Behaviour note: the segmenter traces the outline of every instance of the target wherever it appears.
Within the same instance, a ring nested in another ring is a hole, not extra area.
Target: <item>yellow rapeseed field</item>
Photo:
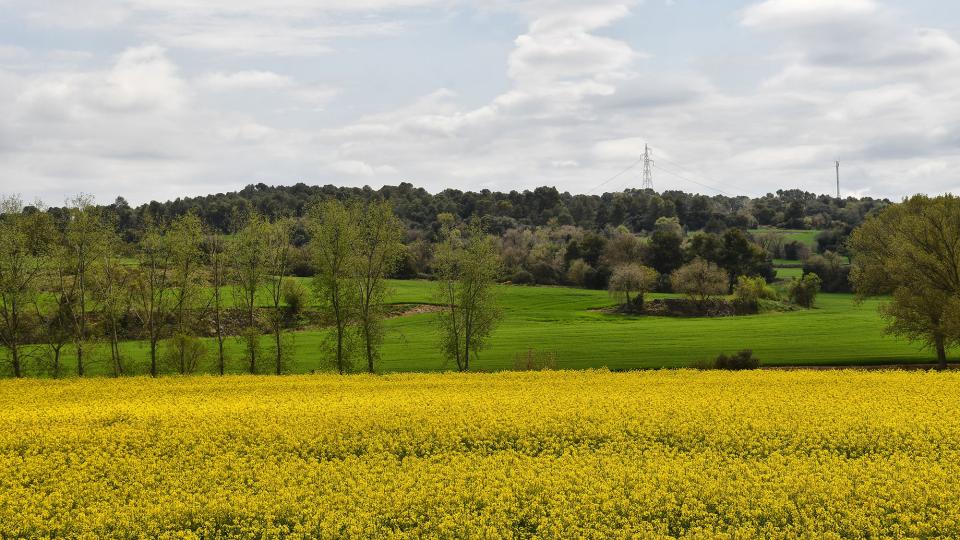
[[[960,373],[757,372],[741,373],[678,371],[623,373],[598,371],[529,373],[187,378],[0,382],[0,537],[335,538],[355,537],[526,538],[682,537],[705,538],[958,537],[960,524]]]

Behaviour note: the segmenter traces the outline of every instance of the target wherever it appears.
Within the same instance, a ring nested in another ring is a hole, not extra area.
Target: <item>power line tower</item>
[[[652,170],[654,162],[651,158],[652,153],[648,145],[645,143],[645,150],[643,158],[644,167],[643,174],[643,180],[642,189],[653,189],[653,175]]]

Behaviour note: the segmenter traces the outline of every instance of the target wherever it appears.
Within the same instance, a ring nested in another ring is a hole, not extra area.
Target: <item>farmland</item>
[[[470,535],[555,538],[617,536],[710,538],[726,534],[741,537],[808,536],[820,537],[955,536],[960,530],[960,456],[954,443],[960,436],[960,420],[942,412],[960,406],[960,375],[955,373],[895,372],[701,372],[684,370],[624,373],[600,371],[475,374],[320,375],[280,377],[254,376],[0,381],[0,536],[175,537],[461,537]]]
[[[474,367],[485,372],[512,368],[515,354],[531,349],[557,353],[561,369],[581,369],[607,367],[614,370],[683,367],[721,353],[750,348],[767,365],[832,365],[891,364],[930,361],[930,354],[911,344],[883,335],[883,323],[876,311],[880,301],[872,300],[859,304],[847,294],[821,294],[815,309],[736,317],[681,319],[669,317],[623,316],[604,313],[599,310],[615,303],[605,291],[560,287],[498,285],[495,290],[503,314],[488,349],[482,351]],[[437,345],[436,321],[430,312],[387,319],[382,361],[378,367],[379,372],[420,371],[441,371],[455,368],[444,361]],[[326,334],[317,328],[293,333],[294,353],[286,371],[294,373],[329,370],[319,349]],[[389,301],[394,304],[415,305],[435,302],[432,281],[392,280]],[[125,342],[122,349],[135,366],[147,363],[148,348],[145,342]],[[243,372],[241,343],[228,338],[227,351],[234,358],[227,371]],[[91,374],[108,375],[108,365],[101,363],[90,366]],[[213,371],[211,358],[200,371]]]

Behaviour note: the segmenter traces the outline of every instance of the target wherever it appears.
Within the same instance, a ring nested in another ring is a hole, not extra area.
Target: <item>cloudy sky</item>
[[[134,203],[239,189],[248,183],[380,185],[408,181],[434,192],[446,188],[511,190],[546,185],[581,193],[637,187],[642,179],[639,166],[609,180],[640,158],[645,142],[655,150],[655,188],[756,195],[792,186],[823,193],[834,190],[833,162],[840,159],[843,193],[897,198],[916,192],[960,191],[960,4],[941,0],[522,0],[0,0],[0,191],[59,205],[66,196],[85,191],[108,203],[121,194]]]

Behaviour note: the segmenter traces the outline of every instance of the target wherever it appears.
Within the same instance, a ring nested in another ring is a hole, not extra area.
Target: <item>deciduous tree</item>
[[[36,332],[36,319],[33,315],[32,305],[38,295],[41,285],[48,246],[43,236],[35,234],[37,228],[44,227],[45,214],[24,212],[24,205],[19,197],[11,196],[0,200],[0,343],[6,351],[12,372],[18,378],[24,375],[25,353],[24,348]]]
[[[138,245],[137,256],[138,264],[130,283],[133,312],[141,323],[147,336],[150,350],[150,375],[156,377],[159,372],[158,344],[166,334],[169,315],[173,304],[171,296],[171,271],[173,255],[165,228],[150,219]]]
[[[890,206],[868,219],[852,234],[849,244],[853,253],[853,267],[851,278],[858,297],[892,295],[881,308],[881,314],[887,321],[887,332],[921,343],[935,351],[939,368],[947,368],[947,351],[960,342],[960,198],[953,195],[933,197],[917,195],[897,205]]]
[[[312,239],[311,244],[316,272],[313,282],[314,291],[323,309],[328,313],[333,325],[331,338],[329,342],[335,368],[341,374],[350,370],[352,365],[353,338],[355,333],[359,306],[359,288],[356,283],[356,244],[359,240],[353,212],[348,206],[338,200],[327,200],[309,208],[307,218]]]
[[[659,276],[656,270],[636,263],[627,263],[614,268],[609,284],[609,293],[628,308],[634,307],[643,310],[645,294],[653,290],[656,286]]]
[[[242,322],[241,337],[244,343],[247,367],[250,373],[257,373],[260,353],[260,325],[257,306],[257,294],[268,278],[265,243],[269,224],[260,214],[251,213],[230,242],[229,258],[232,274],[234,300],[241,313]]]
[[[293,248],[290,241],[293,224],[290,220],[281,218],[265,227],[264,249],[266,269],[266,288],[271,301],[268,323],[273,336],[275,374],[280,375],[283,371],[285,360],[289,353],[285,349],[284,331],[286,322],[283,303],[285,287],[287,283]]]
[[[713,263],[698,258],[671,273],[671,285],[674,292],[681,293],[702,305],[709,297],[726,294],[728,285],[728,277],[726,271]]]
[[[358,291],[358,326],[363,342],[367,368],[370,373],[375,372],[375,363],[379,358],[379,350],[383,337],[384,304],[387,292],[386,277],[397,265],[405,250],[401,241],[402,225],[394,215],[389,201],[379,201],[357,207],[357,233],[358,239],[355,245],[355,272]]]
[[[80,194],[68,202],[66,213],[67,220],[63,237],[63,249],[58,253],[65,258],[64,264],[72,277],[70,287],[73,300],[70,304],[78,376],[84,376],[87,362],[85,346],[90,338],[89,312],[97,300],[93,295],[92,280],[97,265],[101,263],[104,251],[110,248],[111,228],[104,217],[102,208],[96,206],[90,196]]]
[[[470,367],[471,353],[475,354],[484,347],[495,326],[499,313],[494,294],[494,284],[501,266],[494,239],[485,234],[479,223],[474,222],[463,232],[447,220],[441,231],[441,241],[437,248],[434,266],[439,298],[442,308],[438,314],[441,344],[441,349],[447,358],[454,360],[459,371],[467,371]]]

